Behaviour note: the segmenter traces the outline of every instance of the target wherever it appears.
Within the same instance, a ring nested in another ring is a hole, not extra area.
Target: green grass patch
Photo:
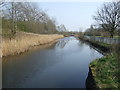
[[[112,38],[120,38],[120,36],[115,36]]]
[[[94,36],[97,37],[111,37],[109,36]],[[120,36],[113,36],[113,38],[120,38]]]
[[[90,67],[92,70],[93,75],[97,86],[101,88],[118,88],[118,84],[120,84],[120,82],[118,78],[118,76],[120,72],[118,70],[118,61],[117,54],[110,54],[106,56],[96,60],[90,63]]]

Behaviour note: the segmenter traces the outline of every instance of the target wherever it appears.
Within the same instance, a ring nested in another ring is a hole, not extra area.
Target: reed
[[[56,40],[60,38],[63,38],[63,35],[52,34],[48,35],[44,34],[46,35],[42,34],[38,34],[28,33],[22,32],[18,32],[15,37],[14,39],[3,38],[2,41],[2,56],[6,56],[11,55],[19,54],[28,50],[32,47],[38,45],[42,45],[47,44]]]

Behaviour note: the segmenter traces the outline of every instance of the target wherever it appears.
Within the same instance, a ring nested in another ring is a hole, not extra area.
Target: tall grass
[[[49,43],[56,40],[56,39],[64,37],[62,36],[64,35],[59,35],[55,34],[47,35],[38,34],[28,33],[22,32],[18,32],[15,37],[16,38],[9,40],[11,39],[5,38],[3,38],[2,45],[2,56],[5,56],[18,54],[22,52],[24,52],[28,50],[32,47],[37,45],[41,45]]]

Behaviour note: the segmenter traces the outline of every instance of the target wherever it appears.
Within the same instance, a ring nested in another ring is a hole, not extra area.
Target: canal
[[[34,48],[28,52],[23,53],[20,55],[19,55],[4,57],[2,63],[2,84],[3,88],[86,88],[85,84],[87,76],[88,76],[89,69],[89,65],[92,60],[102,57],[103,55],[88,45],[89,44],[84,43],[76,38],[74,37],[64,37],[66,38],[59,39],[58,42],[48,46],[38,46]]]

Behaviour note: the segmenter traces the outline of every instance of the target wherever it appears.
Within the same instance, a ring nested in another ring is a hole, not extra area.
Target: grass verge
[[[120,73],[118,69],[118,61],[117,54],[113,53],[115,54],[110,54],[103,57],[99,59],[97,59],[90,63],[90,66],[92,73],[94,79],[97,87],[102,88],[118,88],[118,87],[120,84],[120,82],[118,78],[120,76],[118,76]]]
[[[120,48],[119,44],[117,45],[118,44],[113,45],[97,41],[89,40],[90,39],[85,39],[83,38],[82,40],[87,42],[91,45],[97,48],[105,53],[105,56],[99,59],[97,59],[91,62],[89,66],[90,68],[90,72],[94,81],[95,81],[95,88],[119,88],[120,84],[120,80],[119,75],[120,75],[119,66],[120,62],[119,61],[120,57],[119,59],[120,56],[119,55]],[[91,86],[90,87],[93,89]]]

